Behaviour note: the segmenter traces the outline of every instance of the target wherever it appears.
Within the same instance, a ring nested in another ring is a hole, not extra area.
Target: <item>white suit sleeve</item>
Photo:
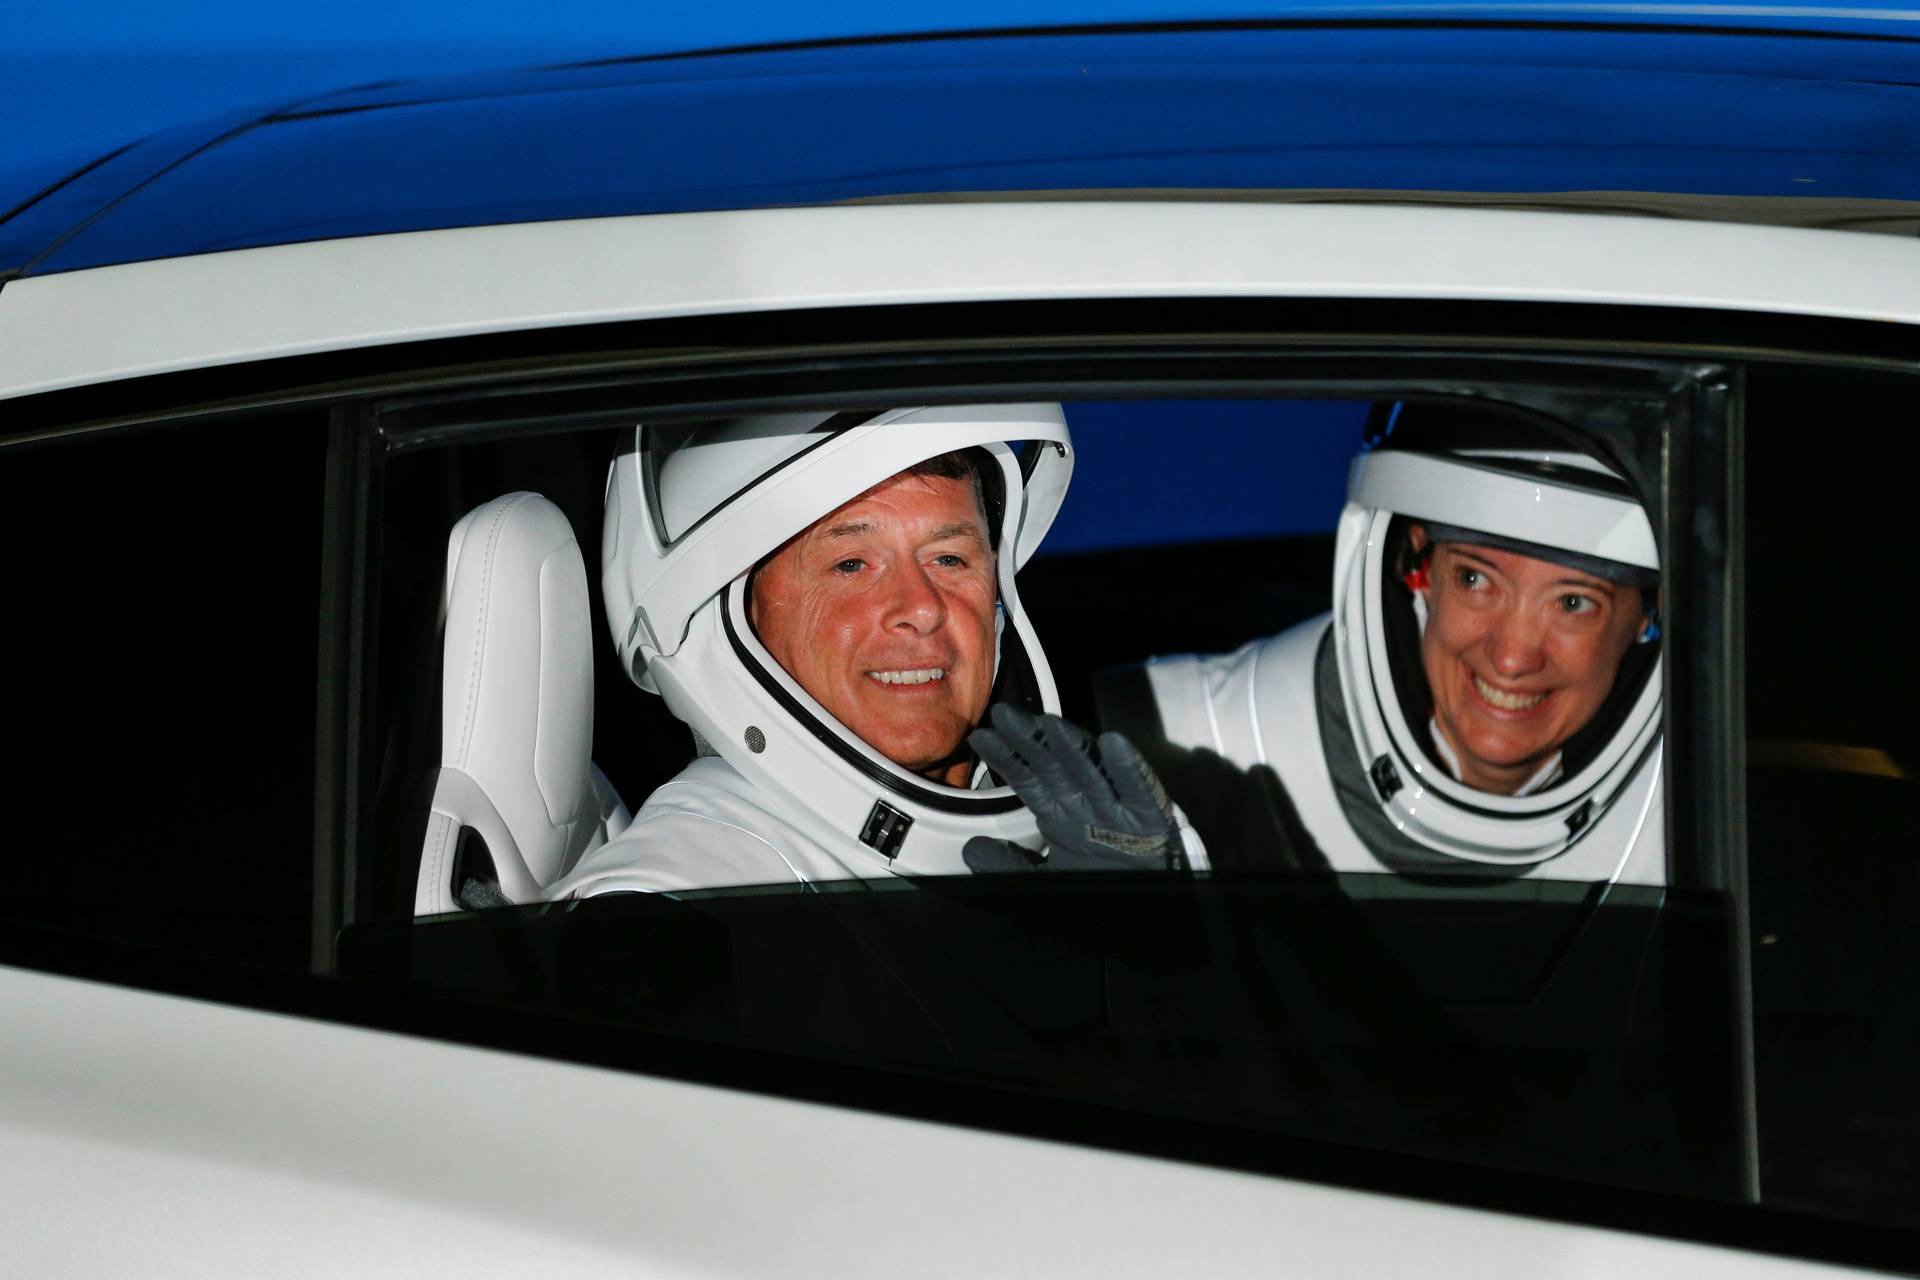
[[[804,878],[769,841],[737,825],[703,815],[670,811],[650,814],[643,811],[620,836],[587,854],[575,869],[546,892],[549,900],[591,897],[607,893],[650,892],[804,882]]]

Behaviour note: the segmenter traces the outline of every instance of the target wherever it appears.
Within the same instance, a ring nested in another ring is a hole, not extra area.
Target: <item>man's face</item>
[[[768,651],[806,691],[851,731],[894,763],[952,785],[964,785],[970,769],[961,744],[985,712],[993,681],[996,565],[982,512],[969,479],[902,474],[883,482],[823,518],[785,545],[757,573],[750,589],[749,620]]]
[[[1509,794],[1518,788],[1596,714],[1613,685],[1622,658],[1644,624],[1640,591],[1548,561],[1482,546],[1447,543],[1435,547],[1430,567],[1429,620],[1420,647],[1439,729],[1459,760],[1463,781],[1479,790]],[[1427,543],[1426,529],[1415,525],[1411,536],[1416,551]]]

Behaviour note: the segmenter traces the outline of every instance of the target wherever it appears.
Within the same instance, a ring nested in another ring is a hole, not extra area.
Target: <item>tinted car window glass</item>
[[[1223,1120],[1255,1132],[1726,1198],[1740,1194],[1737,1093],[1726,986],[1727,906],[1719,894],[1487,875],[1448,881],[1275,866],[1233,877],[880,880],[641,894],[408,918],[423,819],[401,800],[432,774],[436,727],[420,718],[415,658],[435,652],[433,601],[438,599],[449,528],[475,505],[522,488],[544,493],[564,511],[592,566],[612,432],[452,445],[397,454],[384,463],[380,713],[383,819],[370,850],[387,866],[385,898],[367,901],[340,941],[340,972],[359,980],[453,990],[536,1009],[568,1008],[657,1036],[1102,1102],[1153,1115]],[[1073,719],[1095,726],[1111,708],[1093,693],[1108,668],[1178,651],[1224,652],[1323,614],[1331,604],[1332,524],[1372,407],[1333,402],[1191,402],[1066,407],[1082,457],[1125,451],[1134,469],[1088,465],[1072,492],[1081,534],[1028,566],[1020,587]],[[596,615],[594,757],[634,808],[692,756],[688,731],[622,675]],[[1234,456],[1230,489],[1239,523],[1179,502],[1151,508],[1137,487],[1146,438],[1197,478],[1206,459]],[[1278,830],[1298,817],[1254,775],[1236,774],[1212,822]],[[1125,421],[1125,437],[1107,441],[1101,423]],[[1177,800],[1196,779],[1168,774]]]
[[[313,792],[324,428],[317,420],[262,420],[98,436],[75,442],[0,450],[0,543],[6,547],[7,614],[0,660],[8,674],[8,882],[0,897],[0,913],[13,920],[201,952],[296,965],[307,959],[314,857]]]
[[[1747,413],[1745,623],[1749,862],[1762,1186],[1767,1200],[1844,1216],[1920,1223],[1920,1101],[1912,1086],[1913,1063],[1920,1058],[1920,936],[1912,922],[1920,893],[1920,818],[1916,818],[1916,727],[1920,720],[1903,554],[1912,541],[1911,476],[1880,452],[1898,442],[1920,389],[1920,379],[1882,374],[1761,368],[1751,374]]]

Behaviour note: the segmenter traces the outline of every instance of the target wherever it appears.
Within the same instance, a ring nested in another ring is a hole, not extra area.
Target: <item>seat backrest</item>
[[[442,647],[441,750],[424,840],[415,901],[415,915],[457,910],[463,899],[530,903],[589,851],[626,826],[627,810],[591,760],[593,729],[592,630],[588,586],[579,545],[563,512],[540,494],[516,491],[476,507],[455,525],[448,538]],[[491,862],[491,879],[475,848],[477,841]],[[460,882],[477,875],[478,887]]]

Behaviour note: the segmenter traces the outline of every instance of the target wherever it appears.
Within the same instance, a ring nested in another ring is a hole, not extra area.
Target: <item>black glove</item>
[[[971,872],[990,873],[1050,868],[1060,870],[1185,870],[1185,853],[1171,804],[1153,770],[1126,739],[1113,731],[1101,735],[1097,744],[1073,724],[1053,715],[1032,716],[1005,703],[991,710],[992,728],[975,729],[968,740],[975,753],[1016,792],[1034,815],[1048,848],[1045,855],[990,837],[975,837],[963,847],[963,856]]]

